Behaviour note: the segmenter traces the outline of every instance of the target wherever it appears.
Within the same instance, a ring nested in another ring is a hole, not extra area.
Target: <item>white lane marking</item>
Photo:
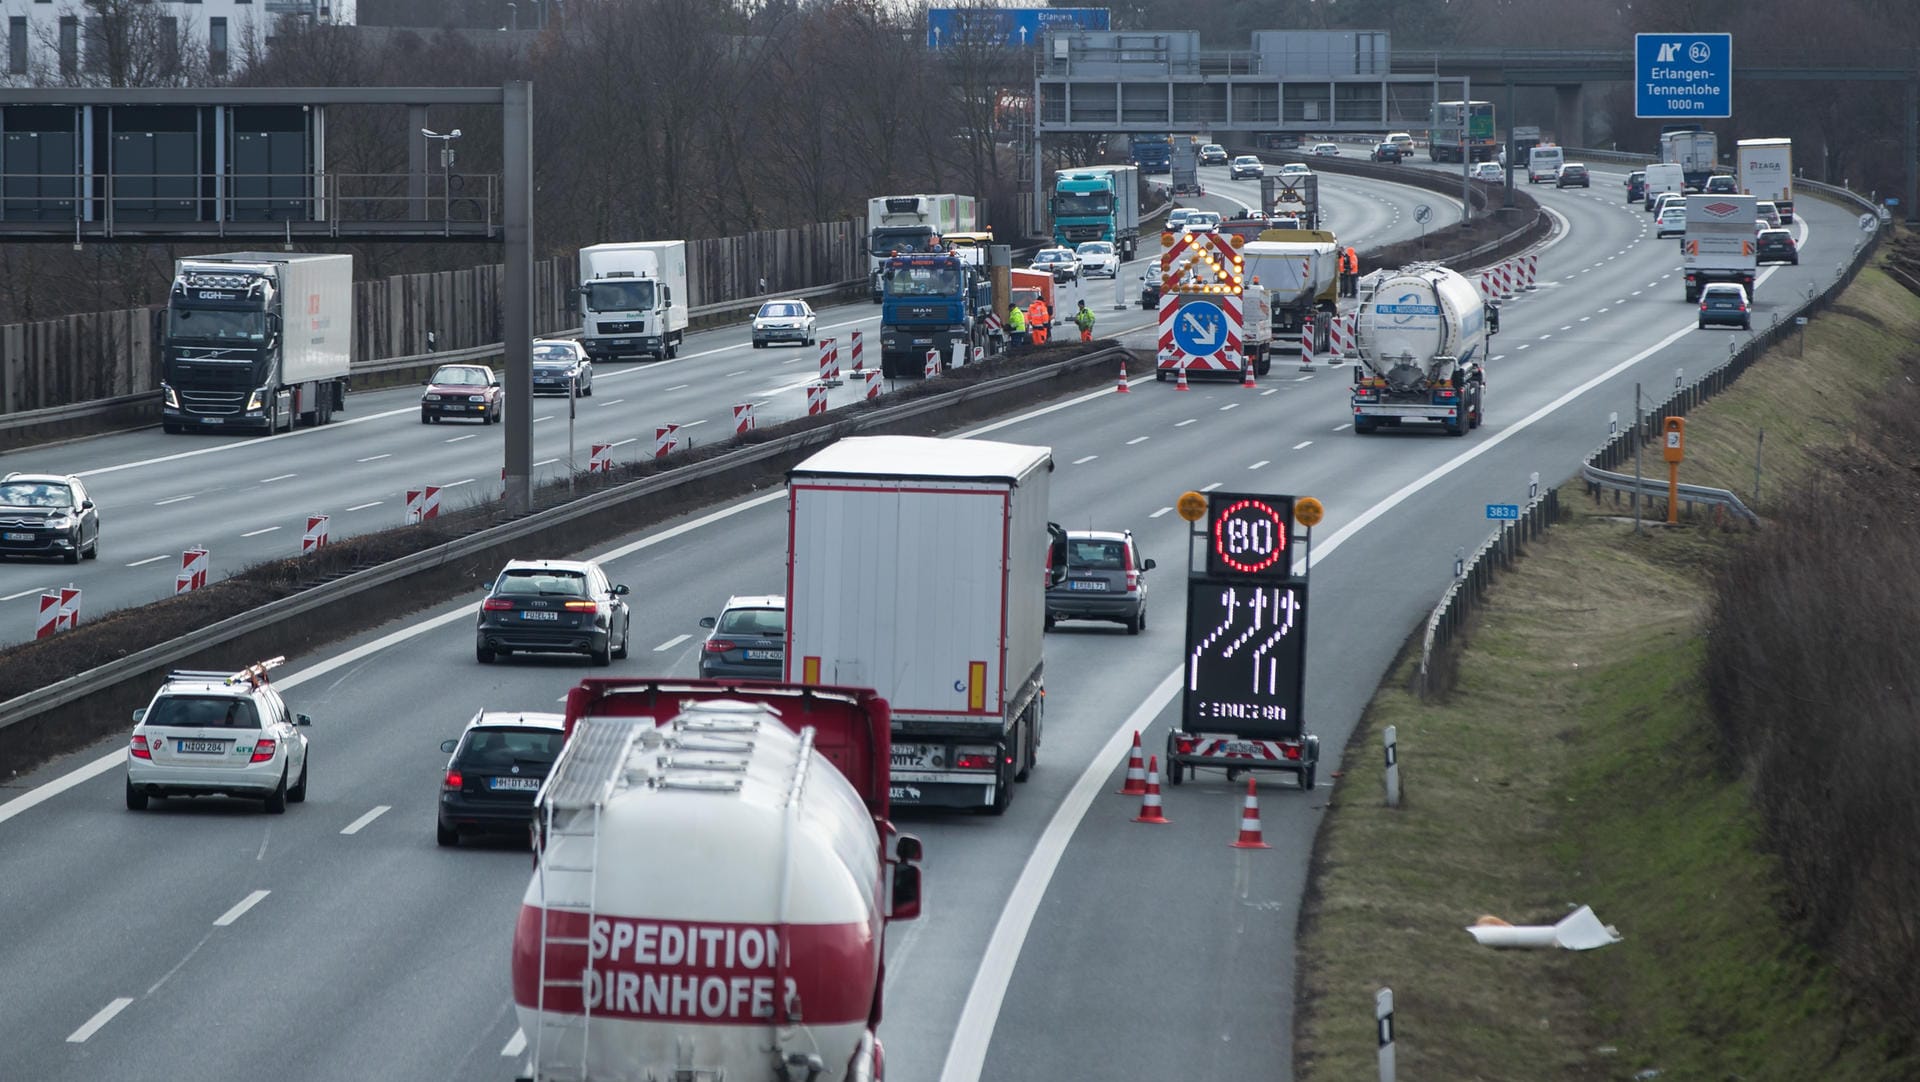
[[[263,479],[259,483],[265,484],[295,477],[298,474],[289,473]]]
[[[1642,295],[1643,291],[1641,290],[1632,291],[1631,296],[1638,296]]]
[[[1125,442],[1127,446],[1133,446],[1146,441],[1151,438],[1147,436],[1140,436]]]
[[[84,1043],[134,1001],[129,997],[116,997],[85,1023],[66,1037],[66,1043]]]
[[[343,420],[335,420],[323,428],[301,429],[269,436],[257,437],[242,441],[224,442],[217,445],[146,459],[81,471],[73,476],[92,477],[146,466],[163,464],[203,455],[236,450],[256,451],[262,445],[272,441],[321,435],[352,425],[368,423],[389,417],[417,413],[418,407],[414,406]]]
[[[377,500],[366,503],[350,506],[344,509],[349,512],[366,509],[381,505],[384,501]]]
[[[477,434],[469,434],[448,439],[443,442],[447,443],[459,442],[477,437]]]
[[[390,805],[377,805],[345,827],[339,831],[341,835],[354,835],[390,809]]]
[[[536,424],[554,419],[550,416],[539,416],[534,418],[533,423]]]
[[[1263,397],[1277,393],[1278,388],[1272,388],[1259,392]]]
[[[1311,445],[1315,441],[1308,440],[1295,445],[1292,449],[1297,451],[1305,448]]]
[[[683,633],[668,640],[653,648],[653,652],[665,652],[690,639],[692,635]]]
[[[1197,422],[1197,418],[1191,419],[1184,420],[1175,424],[1174,427],[1183,427]]]
[[[217,927],[231,926],[242,916],[267,897],[271,892],[265,889],[256,889],[224,913],[212,923]]]
[[[689,388],[691,384],[682,384],[669,387],[664,390],[669,391],[675,391]]]
[[[803,356],[786,359],[781,361],[780,364],[785,365],[795,363],[810,359]]]
[[[1539,336],[1538,340],[1542,341],[1550,339],[1553,336],[1552,333],[1547,333]]]
[[[1613,303],[1616,305],[1622,305],[1626,303],[1625,298],[1619,298]]]
[[[1175,509],[1170,506],[1166,506],[1159,509],[1149,515],[1149,518],[1159,518]]]
[[[1531,343],[1522,343],[1516,347],[1516,351],[1520,350],[1524,350],[1531,347]]]
[[[1343,423],[1335,427],[1332,431],[1337,432],[1345,430],[1351,427],[1351,422]]]
[[[272,526],[240,534],[241,538],[249,538],[267,533],[277,531],[283,527],[278,526]]]
[[[1611,310],[1609,307],[1604,307],[1597,309],[1596,314],[1603,314]],[[1581,321],[1585,321],[1587,317],[1583,317]]]
[[[621,404],[627,401],[623,398],[620,398],[597,404],[602,408],[606,408]]]
[[[502,1049],[501,1056],[510,1058],[519,1056],[525,1049],[527,1040],[523,1030],[517,1029],[514,1034]]]
[[[749,370],[742,370],[738,371],[726,373],[725,376],[729,378],[749,374]]]
[[[1240,403],[1234,402],[1221,406],[1219,410],[1224,411],[1230,410],[1237,407]]]
[[[1593,317],[1589,316],[1582,316],[1584,317],[1579,317],[1578,322],[1585,322],[1589,321]]]
[[[1088,455],[1081,458],[1074,460],[1072,464],[1078,465],[1092,461],[1098,458],[1098,455]]]
[[[1572,329],[1572,325],[1565,325],[1557,329],[1560,331],[1566,331]]]
[[[1261,460],[1252,464],[1247,467],[1250,470],[1258,470],[1271,463],[1270,460]]]
[[[1200,491],[1205,492],[1211,492],[1221,487],[1222,483],[1220,482],[1214,482],[1200,488]]]
[[[539,460],[531,464],[535,467],[538,467],[553,464],[559,461],[557,458],[550,458],[543,460]]]
[[[1302,375],[1293,379],[1291,382],[1304,382],[1313,379],[1313,375]]]
[[[1496,362],[1505,358],[1505,353],[1500,355],[1496,355],[1491,358],[1491,360]]]
[[[443,490],[470,484],[475,482],[475,478],[467,478],[445,484],[440,486]]]
[[[391,453],[384,453],[382,454],[362,458],[355,460],[359,463],[366,463],[392,457]]]
[[[609,445],[610,448],[617,448],[637,441],[637,438],[629,438],[617,441]]]
[[[194,495],[183,495],[155,502],[153,506],[164,506],[193,499]]]
[[[680,425],[682,430],[708,423],[709,418],[704,418]]]
[[[162,554],[125,564],[124,566],[129,568],[141,566],[169,558],[169,554]]]

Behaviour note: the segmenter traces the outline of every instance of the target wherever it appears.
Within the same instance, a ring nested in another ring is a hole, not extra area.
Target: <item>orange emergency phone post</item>
[[[1670,417],[1664,421],[1664,437],[1663,456],[1669,467],[1669,500],[1667,522],[1674,525],[1678,520],[1678,470],[1684,456],[1685,420],[1679,417]]]

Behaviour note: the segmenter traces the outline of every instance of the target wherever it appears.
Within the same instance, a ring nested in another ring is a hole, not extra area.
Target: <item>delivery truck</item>
[[[869,271],[872,301],[877,304],[883,301],[881,265],[892,256],[933,251],[942,245],[947,234],[980,231],[977,200],[972,196],[953,194],[913,194],[870,198],[868,207],[866,247],[869,259]]]
[[[1065,533],[1047,519],[1052,456],[1049,448],[975,440],[880,436],[841,439],[790,470],[785,679],[789,684],[871,687],[891,705],[892,734],[890,798],[894,803],[1005,812],[1015,783],[1026,779],[1041,745],[1044,701],[1043,644],[1046,588],[1066,577]]]
[[[686,245],[682,240],[598,244],[579,250],[580,285],[577,291],[582,322],[581,344],[593,360],[646,356],[662,360],[676,356],[689,322],[689,302]]]
[[[1788,138],[1743,139],[1736,143],[1738,184],[1741,193],[1754,196],[1756,200],[1774,202],[1784,226],[1793,222],[1793,189],[1792,140]]]
[[[1057,174],[1053,199],[1054,240],[1057,245],[1073,247],[1092,240],[1113,243],[1122,263],[1136,258],[1140,231],[1139,168],[1127,166],[1098,166],[1062,171]]]
[[[353,257],[343,254],[240,252],[179,259],[169,294],[162,343],[162,428],[170,434],[190,430],[280,432],[300,423],[319,426],[343,409],[349,387],[353,325]]]
[[[1706,285],[1718,282],[1739,284],[1745,289],[1749,304],[1753,301],[1757,281],[1756,198],[1751,195],[1685,195],[1686,221],[1682,244],[1684,259],[1684,297],[1690,303],[1698,301],[1700,292]]]

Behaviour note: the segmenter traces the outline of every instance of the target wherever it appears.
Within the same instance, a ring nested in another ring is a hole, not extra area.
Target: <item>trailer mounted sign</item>
[[[1725,119],[1731,117],[1731,33],[1643,33],[1635,35],[1635,117],[1646,119]]]
[[[1188,583],[1187,634],[1182,693],[1182,731],[1194,733],[1229,732],[1243,739],[1297,739],[1302,733],[1306,636],[1305,611],[1307,591],[1305,583],[1267,583],[1199,578]]]

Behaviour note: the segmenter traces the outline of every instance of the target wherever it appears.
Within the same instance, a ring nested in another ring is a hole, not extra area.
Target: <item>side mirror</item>
[[[704,629],[713,629],[716,625],[716,619],[713,617],[701,617],[697,625]]]
[[[623,584],[617,584],[612,587],[611,593],[615,596],[624,596],[630,593],[629,587]]]
[[[1142,568],[1143,571],[1152,571],[1157,565],[1156,561],[1152,558],[1148,558],[1143,561]]]
[[[295,716],[295,723],[299,726],[312,726],[313,720],[310,716],[303,713],[297,713]]]
[[[896,864],[891,866],[892,876],[891,908],[890,919],[896,921],[915,920],[921,913],[921,869],[915,865]]]
[[[1067,541],[1066,532],[1058,524],[1048,523],[1050,542],[1046,581],[1049,588],[1055,587],[1065,582],[1067,577]]]
[[[147,711],[146,707],[136,709],[132,713],[132,717],[135,724],[141,723]]]
[[[83,510],[89,510],[95,507],[94,501],[89,498],[82,501],[81,508]]]
[[[453,753],[457,747],[459,742],[457,738],[444,740],[440,743],[440,750],[445,753]]]
[[[923,844],[917,836],[908,834],[902,834],[897,836],[895,843],[895,859],[907,863],[916,863],[923,859]]]

